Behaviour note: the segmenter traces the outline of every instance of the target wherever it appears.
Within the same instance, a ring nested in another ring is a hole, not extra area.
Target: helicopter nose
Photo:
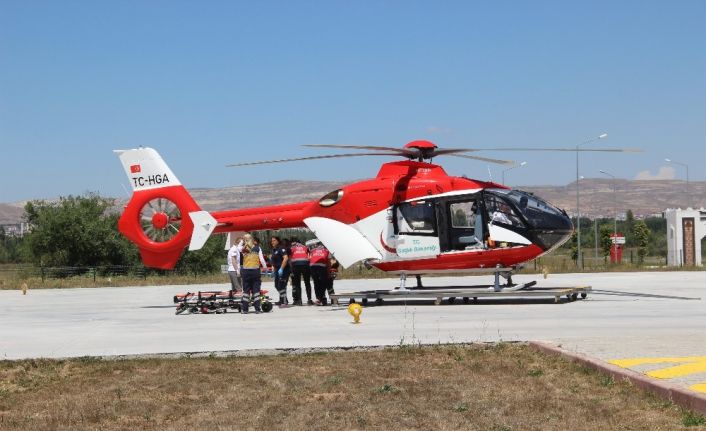
[[[570,238],[573,232],[573,226],[570,218],[563,210],[561,213],[553,212],[544,212],[542,216],[539,220],[535,220],[536,223],[534,227],[536,241],[541,248],[545,250],[549,250],[554,249],[560,246]]]
[[[543,218],[543,223],[539,226],[534,226],[534,235],[536,239],[536,243],[543,249],[548,251],[559,247],[569,239],[574,230],[574,226],[571,222],[571,218],[565,213],[560,214],[546,214]]]

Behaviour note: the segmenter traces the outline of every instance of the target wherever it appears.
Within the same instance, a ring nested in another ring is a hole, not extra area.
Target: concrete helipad
[[[552,274],[546,281],[539,276],[516,276],[515,282],[538,280],[540,286],[592,285],[594,292],[585,300],[567,303],[520,301],[507,302],[481,301],[476,304],[435,305],[414,303],[365,307],[359,326],[354,324],[344,307],[298,307],[273,311],[267,314],[175,315],[172,297],[175,293],[198,290],[226,289],[228,285],[217,285],[45,290],[30,290],[26,296],[17,291],[0,291],[0,358],[71,357],[91,355],[123,355],[263,349],[395,345],[403,343],[432,343],[542,340],[559,345],[568,350],[588,355],[645,373],[669,367],[681,367],[656,374],[696,390],[706,390],[706,310],[704,299],[685,299],[706,297],[706,272],[667,272],[659,273]],[[340,280],[335,283],[337,292],[390,288],[397,282],[393,279],[373,280]],[[469,285],[487,283],[492,278],[485,277],[425,278],[425,285]],[[266,279],[263,287],[271,288],[272,282]]]

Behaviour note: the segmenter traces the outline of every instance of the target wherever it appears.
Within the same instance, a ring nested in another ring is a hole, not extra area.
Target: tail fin
[[[206,211],[202,211],[158,153],[152,147],[126,150],[115,150],[131,183],[133,194],[118,222],[119,231],[139,248],[143,262],[146,266],[164,269],[170,269],[175,266],[184,248],[188,245],[190,250],[197,250],[201,248],[215,228],[217,221]]]

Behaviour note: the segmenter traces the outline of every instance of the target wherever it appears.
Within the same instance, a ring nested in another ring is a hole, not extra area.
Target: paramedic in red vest
[[[306,244],[312,247],[310,254],[310,262],[311,274],[314,282],[314,286],[316,297],[315,305],[327,305],[326,292],[328,287],[329,281],[330,253],[319,240],[312,240]]]
[[[292,272],[293,300],[293,305],[302,305],[301,279],[303,278],[306,289],[307,301],[308,305],[313,305],[311,290],[309,256],[309,250],[304,244],[300,243],[298,239],[292,237],[290,247],[290,260]]]
[[[246,234],[238,248],[242,256],[241,274],[243,283],[243,293],[241,303],[241,313],[248,314],[249,303],[253,303],[256,314],[261,313],[260,303],[261,267],[267,270],[267,264],[264,258],[261,248],[256,243],[252,235]]]
[[[273,235],[271,238],[272,253],[270,257],[270,261],[273,267],[274,284],[279,294],[279,300],[277,304],[281,307],[286,307],[288,303],[287,296],[287,285],[290,273],[289,259],[290,251],[286,244],[282,243],[279,237]]]

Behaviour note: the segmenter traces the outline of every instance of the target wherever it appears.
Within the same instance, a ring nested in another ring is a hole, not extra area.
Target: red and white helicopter
[[[497,273],[508,277],[517,267],[558,247],[570,237],[574,227],[567,213],[531,194],[511,189],[495,183],[448,175],[441,166],[429,162],[434,157],[447,155],[503,164],[514,162],[462,154],[476,149],[440,149],[430,141],[412,141],[401,148],[367,146],[311,145],[317,147],[366,150],[362,153],[328,155],[230,165],[239,166],[299,160],[362,156],[401,156],[407,160],[384,163],[375,178],[350,184],[312,201],[256,208],[208,212],[202,210],[156,151],[151,148],[116,150],[133,188],[133,194],[119,221],[119,231],[139,247],[143,263],[148,267],[172,269],[186,247],[190,250],[199,250],[212,233],[305,227],[309,228],[345,267],[361,261],[387,272],[401,274],[403,289],[405,276],[434,273],[484,271]],[[577,151],[630,151],[621,149],[577,149]],[[539,149],[544,150],[575,151],[571,149]]]

